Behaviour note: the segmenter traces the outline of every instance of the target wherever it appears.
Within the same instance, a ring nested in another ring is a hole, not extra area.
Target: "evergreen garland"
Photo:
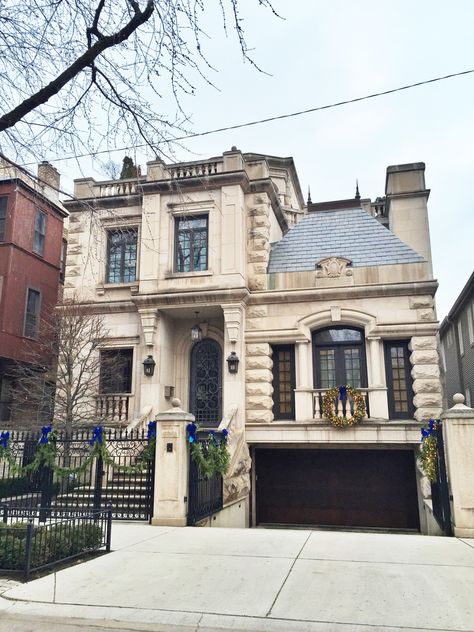
[[[337,386],[328,390],[323,397],[323,414],[331,423],[334,427],[342,428],[352,426],[358,423],[365,416],[366,412],[364,397],[360,391],[350,386]],[[349,395],[354,403],[354,414],[349,417],[337,416],[335,408],[335,401],[338,399],[342,400],[346,399]]]
[[[227,441],[228,431],[224,429],[220,438],[215,431],[210,431],[205,440],[201,441],[197,440],[196,435],[198,428],[196,424],[188,424],[187,429],[191,455],[192,459],[196,464],[200,473],[204,478],[208,479],[217,474],[224,476],[227,472],[230,460],[230,455],[227,446]]]
[[[439,422],[433,419],[429,419],[428,426],[421,429],[421,444],[419,448],[418,458],[419,458],[421,468],[428,479],[431,483],[435,483],[437,480],[438,471],[437,448],[437,433],[439,426]]]
[[[96,426],[93,430],[93,434],[89,444],[91,448],[89,453],[82,463],[76,467],[65,467],[56,464],[57,452],[57,434],[50,425],[42,427],[41,436],[38,442],[32,462],[24,466],[18,465],[11,453],[9,442],[11,433],[5,431],[0,434],[0,458],[7,462],[12,473],[22,475],[38,471],[41,466],[49,467],[60,477],[80,474],[86,471],[94,458],[101,457],[104,464],[110,466],[119,471],[131,474],[141,472],[154,457],[156,442],[156,421],[151,421],[148,425],[148,444],[134,465],[119,465],[110,454],[108,450],[101,426]]]

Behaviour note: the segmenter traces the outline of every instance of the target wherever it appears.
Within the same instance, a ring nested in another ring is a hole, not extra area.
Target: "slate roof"
[[[316,262],[327,257],[334,256],[344,257],[351,260],[353,267],[361,267],[420,262],[425,261],[422,257],[362,208],[310,212],[279,241],[274,245],[270,255],[268,273],[314,270]]]

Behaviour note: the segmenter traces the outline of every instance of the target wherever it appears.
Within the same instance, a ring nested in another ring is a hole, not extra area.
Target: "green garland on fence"
[[[131,474],[141,472],[154,457],[156,442],[156,422],[148,422],[148,444],[134,465],[119,465],[110,454],[103,433],[103,429],[100,425],[94,428],[92,438],[89,442],[90,452],[78,467],[65,467],[56,464],[57,454],[57,435],[50,425],[42,428],[41,435],[36,448],[33,461],[25,466],[18,465],[12,455],[9,443],[10,432],[2,432],[0,436],[0,460],[4,460],[8,463],[11,473],[23,475],[38,471],[43,465],[52,469],[57,476],[77,475],[87,471],[90,464],[95,458],[101,457],[104,465],[108,465],[119,471]]]
[[[437,442],[438,422],[433,419],[430,419],[427,427],[421,429],[421,444],[419,448],[418,458],[419,458],[421,468],[428,479],[432,483],[437,482],[438,470],[437,447]]]
[[[222,431],[222,436],[220,437],[213,431],[209,432],[207,438],[203,441],[196,441],[196,435],[198,428],[196,424],[188,424],[187,429],[191,455],[192,459],[196,464],[200,473],[204,478],[208,479],[217,473],[224,477],[227,472],[230,460],[230,455],[227,446],[227,439],[228,433],[226,429]]]

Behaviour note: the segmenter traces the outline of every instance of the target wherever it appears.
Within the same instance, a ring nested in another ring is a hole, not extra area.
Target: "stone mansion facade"
[[[416,466],[415,451],[419,443],[421,421],[440,414],[442,403],[436,338],[438,329],[434,300],[437,284],[433,278],[423,162],[387,167],[384,196],[373,201],[357,197],[323,203],[304,202],[293,159],[248,153],[233,149],[207,161],[172,164],[148,162],[146,175],[130,180],[97,182],[90,178],[75,180],[75,200],[65,204],[70,214],[65,292],[102,316],[109,334],[99,353],[117,369],[103,381],[95,397],[97,415],[110,425],[138,425],[170,407],[170,400],[176,396],[202,427],[229,426],[232,458],[225,484],[225,523],[237,526],[271,524],[361,526],[430,532],[429,487]],[[367,414],[360,424],[346,429],[334,428],[325,417],[322,404],[325,391],[340,384],[358,388],[365,399]]]

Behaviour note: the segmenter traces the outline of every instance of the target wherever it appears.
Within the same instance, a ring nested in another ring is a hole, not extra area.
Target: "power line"
[[[121,151],[127,151],[134,148],[153,147],[159,147],[161,144],[186,140],[232,130],[244,128],[311,113],[334,108],[383,96],[452,78],[474,73],[474,69],[467,70],[430,79],[367,95],[325,105],[318,106],[295,112],[273,116],[257,120],[189,134],[151,145],[146,143],[135,145],[132,147],[124,147],[61,157],[61,158],[50,159],[49,162],[58,162],[64,160],[81,158],[91,156],[96,156]],[[37,163],[25,163],[25,166],[36,164]]]

